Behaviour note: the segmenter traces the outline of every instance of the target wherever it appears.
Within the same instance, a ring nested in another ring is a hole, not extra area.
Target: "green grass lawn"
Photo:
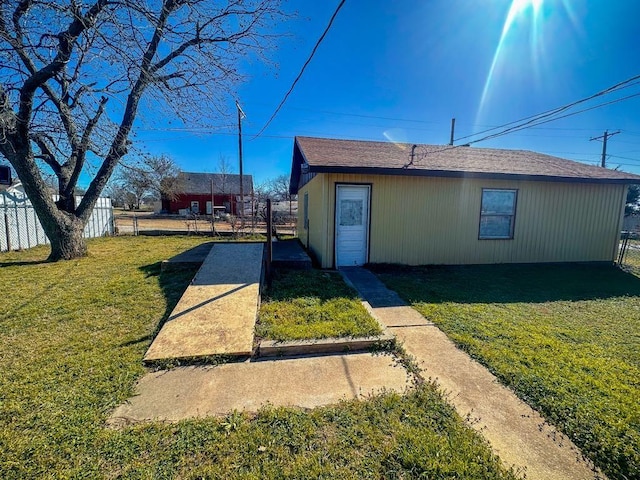
[[[0,255],[0,290],[3,296],[0,320],[0,477],[4,480],[40,478],[134,478],[138,479],[203,478],[237,479],[288,478],[405,478],[515,478],[501,467],[482,439],[466,426],[429,383],[404,396],[390,393],[364,401],[353,401],[308,412],[295,409],[265,409],[255,416],[231,414],[227,417],[185,421],[176,424],[148,423],[113,431],[104,427],[111,410],[132,394],[134,381],[145,372],[141,360],[160,322],[168,315],[195,272],[161,273],[159,262],[210,238],[184,237],[122,237],[89,241],[89,257],[72,262],[46,263],[47,247]]]
[[[275,272],[271,287],[266,293],[260,308],[259,321],[256,327],[256,335],[262,338],[281,341],[335,337],[357,337],[377,335],[381,333],[380,325],[367,312],[353,289],[346,285],[339,273],[316,270],[296,270],[280,269]]]
[[[452,340],[484,364],[521,397],[567,434],[612,479],[640,478],[640,278],[613,267],[578,266],[479,266],[405,269],[375,268],[388,286],[397,291],[422,314],[443,329]]]

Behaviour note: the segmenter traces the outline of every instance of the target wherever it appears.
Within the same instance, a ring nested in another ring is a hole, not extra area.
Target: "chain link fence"
[[[221,215],[213,218],[213,224],[211,215],[190,214],[186,215],[161,215],[148,212],[117,211],[115,215],[115,231],[117,235],[208,235],[225,236],[248,235],[266,235],[267,231],[266,219],[261,216],[245,216],[244,221],[239,216]],[[296,236],[296,217],[274,215],[273,222],[274,233],[280,236]]]
[[[183,215],[171,215],[135,210],[116,210],[115,217],[115,232],[119,235],[202,235],[229,236],[266,235],[267,231],[266,211],[260,207],[252,210],[248,209],[244,217],[221,212],[217,212],[214,216],[203,214],[188,213]],[[272,212],[272,225],[275,235],[280,237],[295,236],[297,232],[297,202],[292,207],[287,204]]]
[[[43,229],[32,205],[25,194],[19,193],[0,192],[0,251],[18,250],[31,248],[40,245],[50,243]],[[84,231],[84,238],[93,238],[113,234],[114,217],[110,198],[99,198]],[[78,203],[82,197],[77,197]]]
[[[640,232],[632,231],[622,231],[621,235],[619,251],[617,260],[617,264],[623,268],[640,274]]]

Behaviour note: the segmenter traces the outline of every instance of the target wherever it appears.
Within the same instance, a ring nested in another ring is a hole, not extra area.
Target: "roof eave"
[[[295,137],[293,150],[292,161],[291,173],[289,185],[289,192],[292,196],[298,194],[298,187],[300,179],[302,166],[303,163],[309,165],[303,150],[300,146],[298,142],[298,137]]]
[[[485,172],[473,172],[449,170],[439,170],[396,168],[368,167],[326,166],[309,165],[309,171],[316,173],[369,174],[380,175],[409,176],[439,177],[452,178],[479,178],[509,180],[575,183],[618,184],[640,184],[640,179],[622,178],[573,177],[568,176],[535,175],[511,173]]]

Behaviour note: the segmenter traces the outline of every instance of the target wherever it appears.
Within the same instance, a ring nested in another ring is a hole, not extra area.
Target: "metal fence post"
[[[273,245],[272,244],[272,210],[271,199],[267,199],[267,205],[266,203],[267,213],[267,247],[266,270],[266,274],[267,286],[271,286],[271,274],[272,252]]]
[[[619,266],[623,264],[624,260],[624,257],[628,247],[628,243],[630,235],[631,234],[627,231],[623,231],[621,236],[622,238],[622,243],[619,247],[619,249],[617,263]]]
[[[8,215],[5,210],[4,216],[5,228],[7,251],[11,251],[11,237],[9,229],[9,219]]]

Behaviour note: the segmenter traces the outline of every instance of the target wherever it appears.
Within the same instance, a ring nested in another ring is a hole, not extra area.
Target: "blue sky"
[[[251,139],[263,127],[302,66],[339,1],[295,1],[299,16],[280,27],[289,35],[281,39],[279,49],[270,56],[279,66],[276,70],[255,62],[241,66],[248,79],[239,88],[238,96],[247,117],[244,121],[244,172],[252,174],[257,182],[289,172],[294,135],[438,144],[448,144],[451,117],[456,117],[456,138],[553,108],[579,99],[640,73],[638,56],[640,3],[634,0],[603,2],[580,0],[538,0],[534,1],[480,0],[347,0],[329,33],[279,115],[259,138]],[[480,147],[528,149],[599,165],[602,143],[588,139],[602,135],[605,129],[622,131],[609,139],[607,165],[640,174],[640,96],[547,124],[474,145]],[[220,120],[221,129],[213,131],[170,131],[159,125],[157,130],[141,131],[135,146],[150,153],[171,155],[184,171],[215,172],[220,156],[225,156],[237,172],[238,147],[234,111],[230,110],[230,118]],[[640,92],[640,85],[585,105],[589,106]]]

